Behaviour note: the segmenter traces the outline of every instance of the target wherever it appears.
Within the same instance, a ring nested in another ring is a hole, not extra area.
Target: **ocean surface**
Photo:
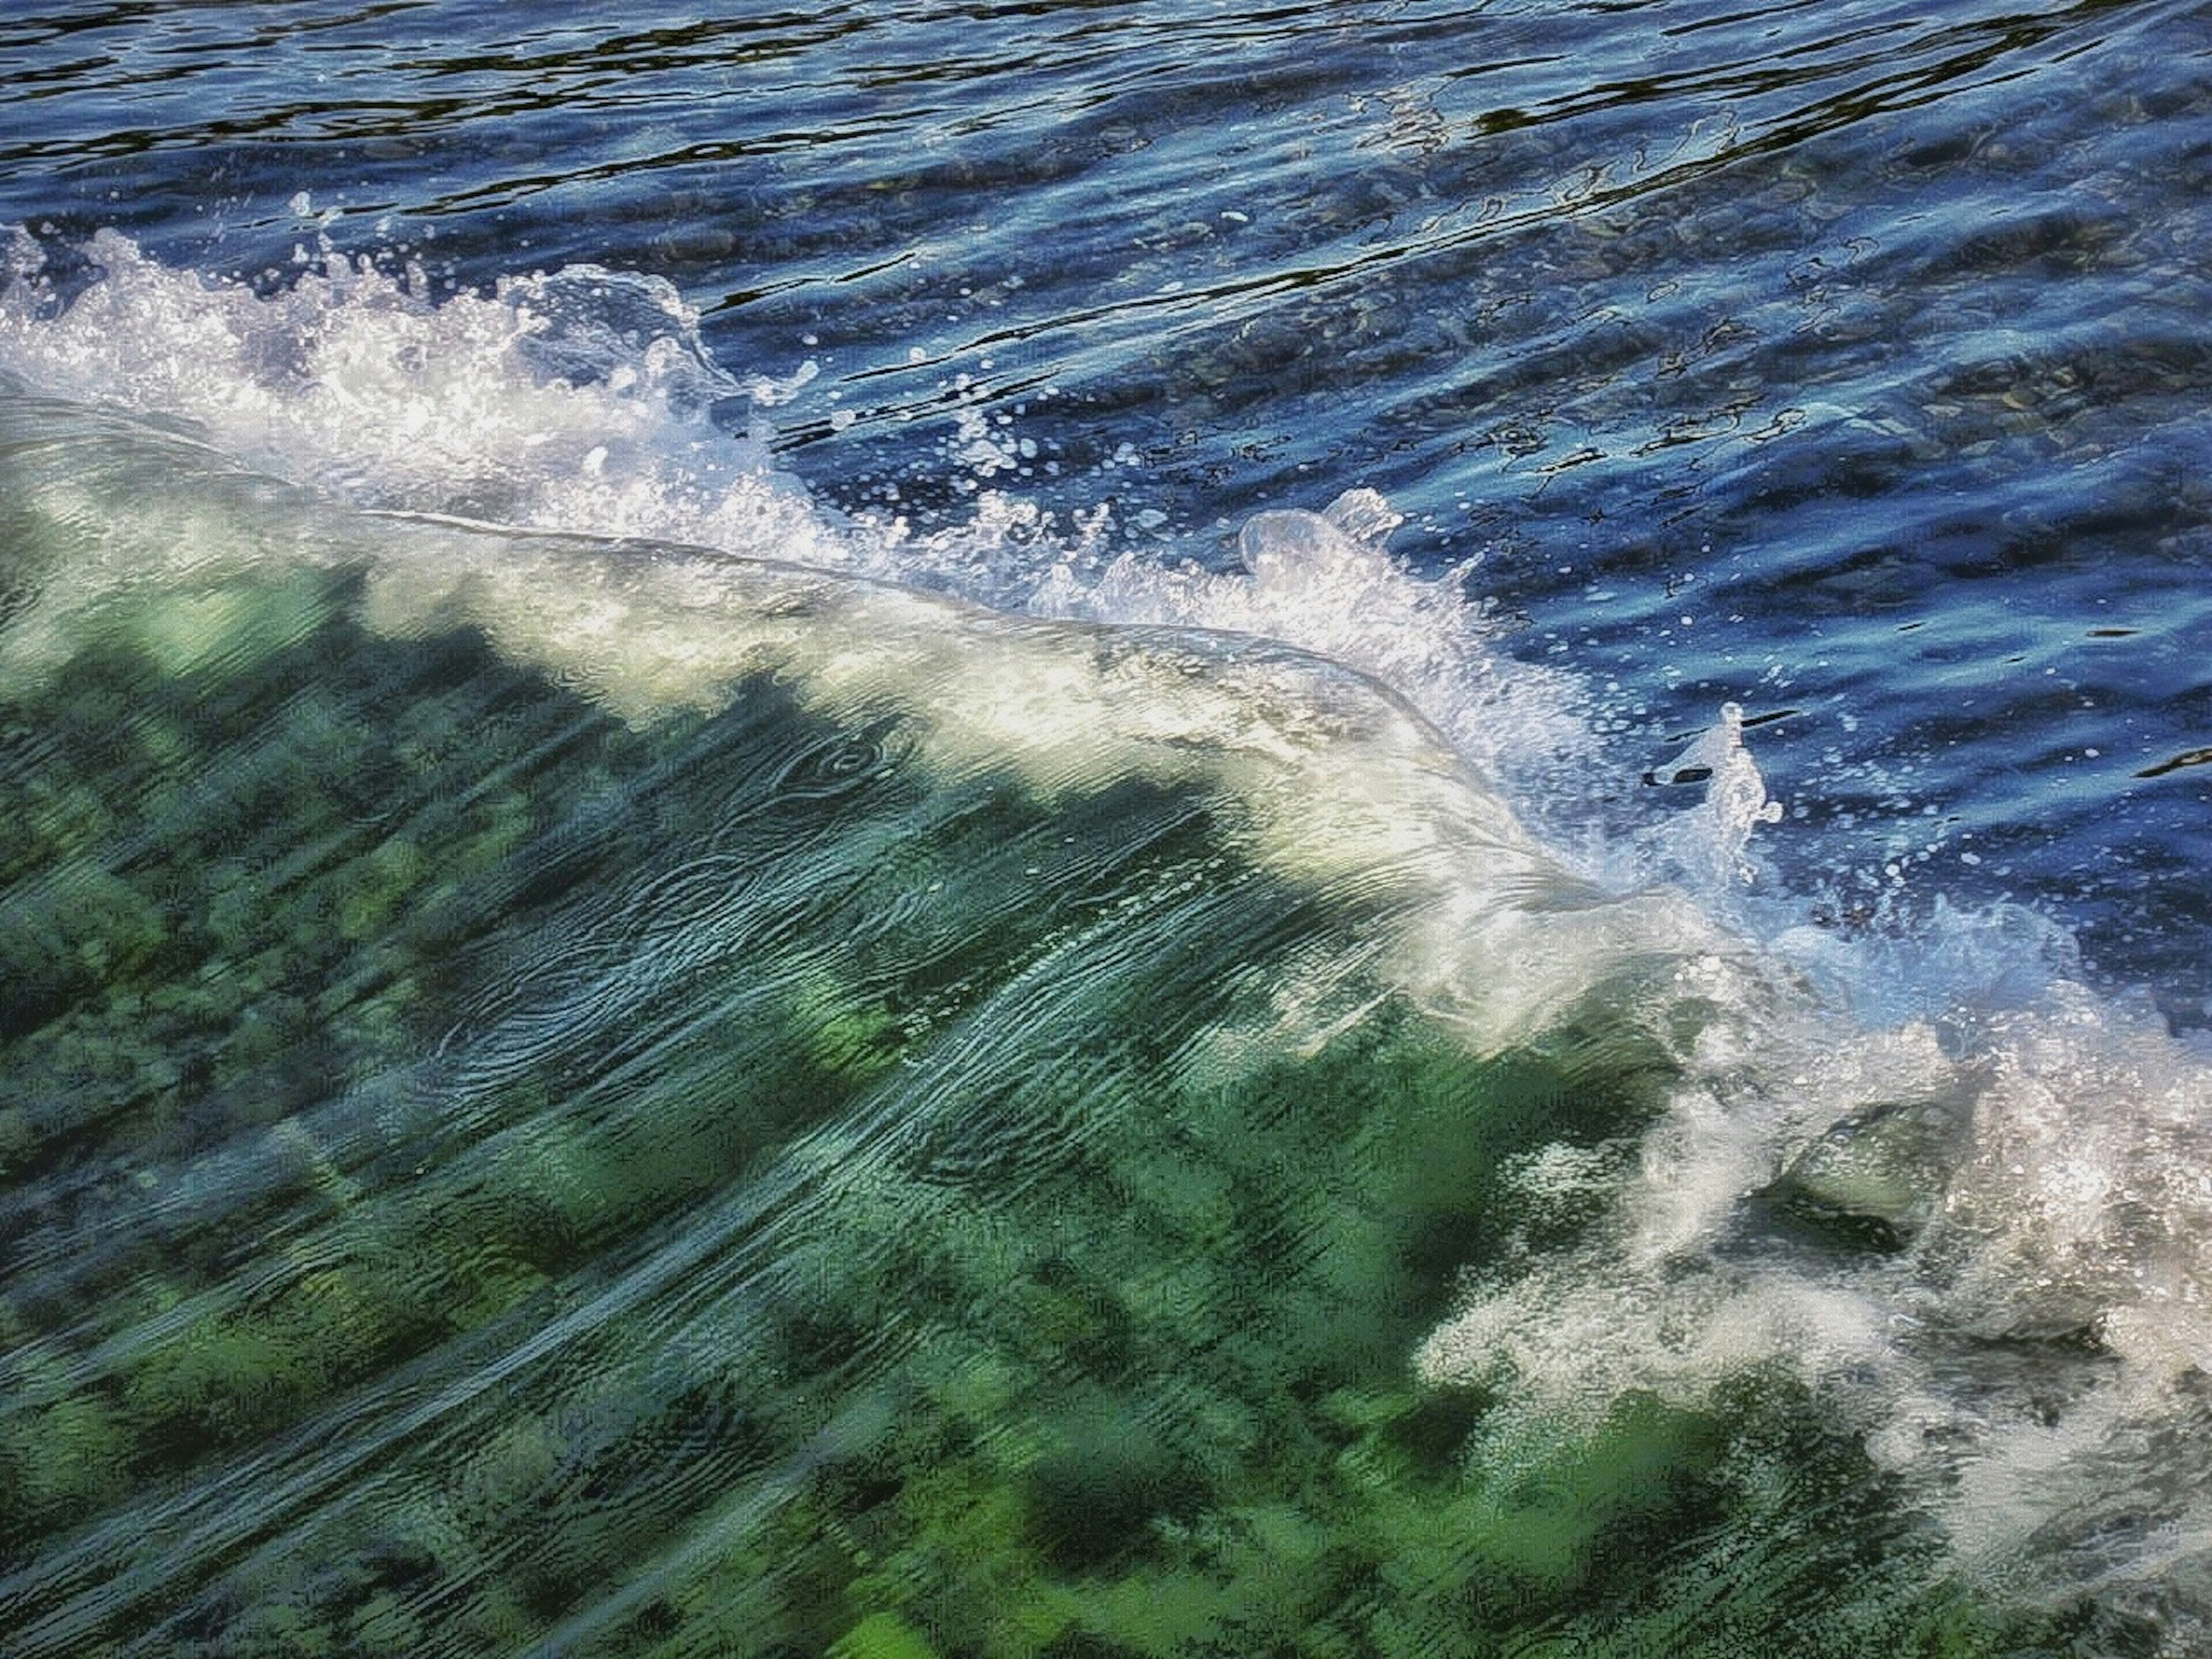
[[[2203,1656],[2212,1623],[2212,5],[1583,0],[1583,3],[492,5],[469,0],[19,0],[0,20],[0,1640],[12,1655],[1507,1656]]]

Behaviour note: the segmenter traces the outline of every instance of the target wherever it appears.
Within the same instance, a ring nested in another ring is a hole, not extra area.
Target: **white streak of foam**
[[[1595,751],[1563,675],[1498,661],[1483,605],[1465,592],[1466,568],[1431,578],[1412,572],[1382,545],[1400,519],[1374,491],[1349,491],[1322,514],[1290,509],[1258,515],[1240,538],[1244,570],[1203,571],[1167,539],[1115,551],[1107,504],[1066,524],[1016,496],[982,491],[965,523],[923,533],[900,519],[854,522],[824,510],[750,437],[720,429],[708,415],[718,401],[777,405],[803,396],[821,374],[812,359],[785,376],[732,377],[713,364],[699,338],[697,317],[665,281],[586,267],[501,281],[493,291],[428,301],[420,272],[396,276],[334,254],[275,294],[159,265],[116,232],[95,234],[83,252],[104,274],[57,313],[42,277],[44,253],[19,230],[5,251],[13,281],[0,287],[0,363],[41,390],[84,403],[194,423],[226,454],[360,507],[453,516],[542,530],[678,543],[932,587],[1006,611],[1066,620],[1157,624],[1259,635],[1345,664],[1393,688],[1480,769],[1513,775],[1527,798]],[[1004,435],[975,427],[963,441],[1000,446]]]
[[[1493,775],[1549,772],[1558,763],[1587,763],[1595,752],[1589,728],[1572,715],[1573,688],[1565,676],[1500,659],[1492,647],[1492,625],[1483,604],[1465,591],[1471,564],[1431,577],[1417,576],[1384,550],[1382,541],[1401,520],[1376,491],[1355,489],[1319,513],[1285,508],[1255,514],[1239,532],[1240,570],[1210,570],[1191,563],[1164,565],[1154,555],[1128,550],[1054,564],[1024,599],[1037,613],[1104,621],[1131,621],[1253,634],[1285,641],[1355,667],[1401,692],[1447,736],[1460,754]]]

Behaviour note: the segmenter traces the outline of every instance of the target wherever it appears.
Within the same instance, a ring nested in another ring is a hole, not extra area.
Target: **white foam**
[[[432,305],[422,274],[392,275],[334,257],[276,293],[159,266],[119,234],[100,232],[83,252],[104,272],[57,316],[38,281],[18,279],[0,297],[0,362],[37,388],[80,402],[191,422],[226,454],[361,507],[449,514],[538,528],[678,540],[797,562],[851,563],[845,538],[750,439],[719,431],[706,415],[714,399],[744,392],[697,351],[696,317],[665,283],[587,269],[503,280],[490,295],[461,294]],[[18,232],[10,262],[21,271],[38,257]]]
[[[1510,1280],[1478,1286],[1420,1352],[1418,1369],[1431,1381],[1511,1381],[1515,1410],[1533,1419],[1595,1420],[1608,1404],[1638,1389],[1695,1404],[1724,1376],[1779,1364],[1804,1379],[1948,1527],[1965,1565],[1997,1575],[2030,1556],[2065,1583],[2120,1598],[2179,1594],[2160,1615],[2191,1630],[2212,1587],[2212,1443],[2199,1431],[2212,1360],[2212,1058],[2081,986],[2057,981],[2023,1007],[2016,992],[1955,1000],[1940,1021],[1865,1030],[1823,1002],[1800,1002],[1755,981],[1703,988],[1722,998],[1666,1113],[1613,1192],[1609,1221],[1585,1247]],[[1926,1229],[1900,1252],[1780,1245],[1760,1232],[1757,1208],[1790,1164],[1831,1125],[1901,1101],[1956,1126],[1955,1144],[1934,1182]],[[1711,981],[1741,974],[1742,964],[1686,966]]]
[[[1391,686],[1479,767],[1546,781],[1595,753],[1587,729],[1567,712],[1571,680],[1500,660],[1485,606],[1467,592],[1468,568],[1423,577],[1382,548],[1398,519],[1373,492],[1351,492],[1322,514],[1293,509],[1259,515],[1243,534],[1245,571],[1212,571],[1172,536],[1125,546],[1113,500],[1059,517],[1000,488],[977,489],[964,521],[923,529],[895,514],[853,520],[825,509],[749,434],[717,423],[715,408],[788,404],[825,380],[817,359],[741,380],[710,362],[694,313],[665,281],[586,267],[501,280],[492,292],[428,300],[420,271],[392,274],[332,253],[277,292],[161,266],[116,232],[95,234],[83,252],[104,274],[55,315],[38,246],[18,230],[6,253],[16,279],[0,291],[0,364],[40,389],[78,401],[193,424],[227,455],[354,504],[591,535],[639,538],[846,571],[945,591],[998,609],[1063,619],[1177,625],[1261,635],[1342,662]],[[983,483],[1003,482],[1021,457],[1019,432],[987,423],[969,384],[946,465]]]

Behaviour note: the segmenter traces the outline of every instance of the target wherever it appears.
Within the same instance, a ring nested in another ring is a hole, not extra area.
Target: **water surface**
[[[871,5],[555,21],[466,3],[32,5],[0,23],[0,779],[5,780],[0,1604],[28,1651],[1028,1653],[2188,1653],[2202,1644],[2208,850],[2208,46],[2203,5]]]

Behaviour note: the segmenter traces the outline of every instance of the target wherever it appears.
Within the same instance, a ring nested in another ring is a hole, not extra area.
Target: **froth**
[[[0,289],[0,363],[42,392],[193,425],[228,456],[355,505],[587,535],[636,538],[839,570],[949,592],[996,609],[1058,619],[1191,627],[1261,635],[1340,661],[1391,687],[1476,764],[1540,791],[1595,753],[1587,729],[1571,715],[1569,678],[1501,661],[1483,603],[1467,591],[1470,567],[1422,576],[1384,550],[1397,517],[1373,491],[1352,491],[1321,513],[1289,508],[1258,515],[1241,536],[1242,569],[1215,568],[1210,549],[1122,532],[1122,524],[1159,516],[1114,495],[1123,481],[1102,477],[1091,507],[1056,514],[995,486],[1006,469],[966,439],[951,446],[945,465],[978,486],[962,522],[923,528],[891,512],[852,517],[823,507],[746,428],[744,412],[830,392],[814,359],[741,379],[712,362],[694,313],[664,280],[585,266],[500,280],[490,291],[430,299],[420,270],[388,271],[330,251],[274,291],[161,266],[116,232],[97,233],[81,252],[98,276],[59,303],[47,253],[18,229],[4,252],[12,280]]]
[[[683,540],[799,562],[848,562],[842,539],[753,441],[717,429],[707,413],[717,398],[743,392],[698,351],[696,319],[666,283],[589,269],[501,280],[489,294],[456,294],[433,306],[422,273],[392,275],[334,255],[275,293],[159,266],[116,232],[97,233],[82,252],[100,276],[58,307],[40,252],[18,231],[9,257],[17,278],[0,295],[0,362],[37,388],[83,403],[189,422],[228,455],[361,507],[441,514],[532,527]]]
[[[1695,1404],[1725,1377],[1780,1365],[1802,1378],[1945,1526],[1966,1567],[1999,1575],[2030,1559],[2051,1585],[2150,1605],[2175,1630],[2196,1630],[2212,1598],[2212,1441],[2203,1437],[2212,1325],[2212,1065],[2157,1023],[2062,980],[2024,1006],[2013,988],[1988,1000],[1962,995],[1940,1018],[1870,1030],[1771,977],[1772,961],[1707,959],[1680,969],[1680,989],[1717,1012],[1698,1035],[1668,1109],[1613,1186],[1610,1222],[1584,1248],[1477,1287],[1421,1350],[1417,1367],[1430,1381],[1507,1383],[1510,1410],[1539,1420],[1595,1419],[1613,1402],[1639,1389]]]

